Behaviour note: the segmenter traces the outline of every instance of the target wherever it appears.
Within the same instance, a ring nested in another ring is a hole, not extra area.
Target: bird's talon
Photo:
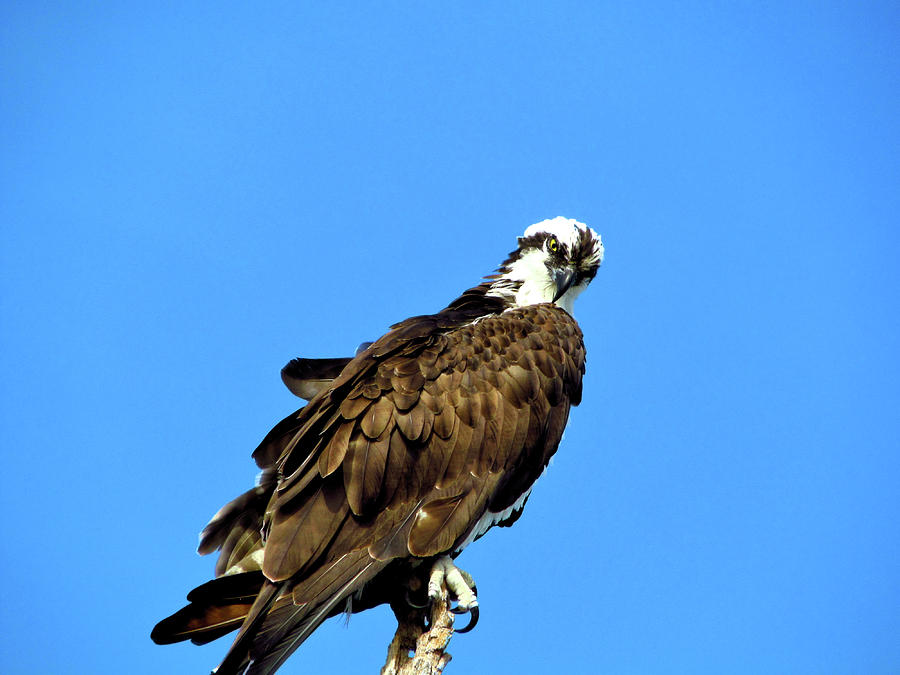
[[[428,583],[428,595],[433,599],[437,599],[442,594],[442,587],[446,587],[449,597],[457,601],[456,606],[448,609],[455,615],[470,613],[470,621],[466,627],[455,632],[467,632],[474,628],[478,620],[479,614],[477,597],[474,590],[474,581],[470,575],[457,567],[449,556],[443,556],[435,560],[430,575]]]
[[[468,624],[463,628],[455,630],[456,633],[465,633],[471,631],[475,627],[478,622],[479,616],[479,608],[477,604],[473,606],[467,611],[470,613],[470,620]],[[453,609],[454,613],[462,613],[460,612],[455,612]]]
[[[430,606],[431,602],[431,597],[423,604],[419,604],[413,601],[410,595],[409,589],[407,590],[405,596],[405,600],[408,606],[414,609],[426,609]]]

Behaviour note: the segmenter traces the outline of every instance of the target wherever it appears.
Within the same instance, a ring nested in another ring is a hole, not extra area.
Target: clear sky
[[[158,647],[148,639],[151,627],[212,573],[213,560],[194,554],[198,532],[220,505],[251,485],[257,470],[248,455],[271,426],[300,403],[280,383],[279,370],[291,357],[344,356],[406,316],[435,311],[497,267],[527,225],[559,214],[585,221],[602,233],[608,256],[592,287],[575,304],[589,350],[584,402],[573,414],[561,448],[515,527],[491,532],[459,559],[478,581],[483,617],[474,633],[453,637],[448,673],[897,673],[900,668],[900,16],[897,3],[452,3],[196,3],[4,3],[0,12],[0,382],[3,465],[0,618],[0,673],[204,673],[217,664],[228,645]],[[378,673],[395,625],[389,610],[384,608],[323,626],[289,661],[283,673]]]

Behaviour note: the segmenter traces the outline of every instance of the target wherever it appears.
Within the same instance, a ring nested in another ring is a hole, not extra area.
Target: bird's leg
[[[440,597],[442,585],[446,585],[449,594],[457,600],[457,606],[449,610],[456,614],[469,613],[471,618],[468,625],[464,628],[457,630],[458,633],[465,633],[474,628],[478,621],[479,615],[479,609],[476,592],[476,585],[471,575],[457,567],[449,556],[444,555],[436,559],[432,567],[428,583],[428,596],[432,601]]]

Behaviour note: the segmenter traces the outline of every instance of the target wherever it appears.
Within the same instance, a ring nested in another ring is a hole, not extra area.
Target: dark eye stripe
[[[579,229],[578,236],[572,244],[561,242],[558,237],[547,232],[541,232],[525,237],[518,237],[518,248],[510,253],[506,260],[501,266],[501,270],[506,268],[521,257],[522,253],[530,249],[543,249],[549,252],[555,260],[559,260],[579,263],[593,254],[595,245],[594,239],[589,230],[583,230]],[[554,251],[547,241],[556,240],[556,250]]]

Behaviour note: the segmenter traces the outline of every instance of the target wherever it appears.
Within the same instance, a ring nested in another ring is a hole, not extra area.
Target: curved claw
[[[455,614],[463,614],[467,612],[470,614],[470,622],[463,628],[454,630],[457,633],[465,633],[470,631],[475,627],[478,622],[479,616],[479,608],[477,604],[467,610],[463,610],[457,607],[449,610]]]
[[[408,606],[414,609],[427,609],[430,605],[430,600],[426,600],[425,604],[419,604],[413,601],[410,596],[410,592],[411,591],[407,590],[405,596],[405,600]]]

